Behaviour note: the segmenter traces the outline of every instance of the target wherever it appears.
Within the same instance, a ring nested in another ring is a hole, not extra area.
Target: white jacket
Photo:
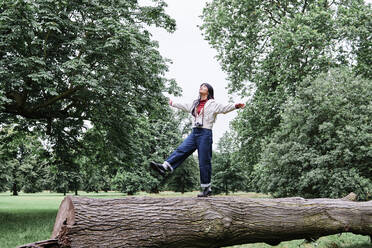
[[[210,129],[212,129],[213,125],[216,120],[217,114],[221,114],[221,113],[225,114],[232,111],[236,109],[234,104],[229,104],[225,105],[218,103],[213,99],[209,99],[205,104],[204,107],[196,117],[192,116],[192,126],[194,127],[198,127],[194,124],[199,123],[203,123],[202,129],[203,128]],[[191,113],[193,105],[193,103],[188,104],[174,103],[173,101],[172,106],[174,107],[185,111]],[[204,118],[203,115],[203,110],[204,112]]]

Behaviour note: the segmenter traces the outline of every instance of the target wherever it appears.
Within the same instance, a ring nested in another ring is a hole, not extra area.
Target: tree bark
[[[15,182],[13,182],[12,191],[13,196],[18,196],[17,183]]]
[[[278,244],[282,241],[297,239],[311,239],[344,232],[350,232],[363,235],[372,235],[372,201],[364,202],[353,202],[341,199],[306,199],[301,198],[263,199],[256,199],[240,197],[182,198],[167,198],[129,197],[118,199],[98,199],[67,196],[61,203],[52,235],[52,239],[58,239],[60,247],[150,247],[220,247],[250,243],[263,242],[273,245]]]
[[[59,243],[58,245],[58,240],[54,239],[50,239],[50,240],[37,241],[37,242],[27,244],[17,247],[20,248],[60,248]]]

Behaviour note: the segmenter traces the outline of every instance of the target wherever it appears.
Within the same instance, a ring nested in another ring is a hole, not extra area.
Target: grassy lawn
[[[22,193],[18,196],[11,196],[9,192],[4,193],[0,193],[0,248],[13,248],[19,245],[41,240],[49,239],[52,231],[55,219],[60,203],[64,197],[62,194],[45,192],[36,194],[24,194]],[[279,245],[274,247],[287,248],[371,248],[372,246],[369,241],[369,237],[347,233],[340,235],[335,235],[324,237],[312,243],[304,243],[304,240],[297,240],[289,242],[283,242]],[[123,194],[114,192],[104,193],[89,193],[79,192],[79,196],[98,197],[113,198],[126,197]],[[196,192],[185,193],[184,195],[172,192],[163,192],[159,194],[151,194],[141,193],[136,196],[166,197],[185,196],[195,196]],[[248,245],[232,246],[235,248],[267,248],[272,246],[257,243]],[[249,197],[268,197],[264,195],[252,193],[235,193],[234,196]]]

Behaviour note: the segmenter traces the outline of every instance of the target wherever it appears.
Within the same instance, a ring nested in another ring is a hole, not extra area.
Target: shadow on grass
[[[352,245],[342,246],[339,248],[372,248],[372,244],[370,241],[369,243],[359,244]]]
[[[350,233],[344,233],[342,236],[338,235],[327,236],[322,238],[329,241],[324,242],[323,244],[325,248],[372,248],[372,244],[369,237],[364,235],[357,235]],[[337,237],[336,239],[334,238]]]
[[[50,238],[54,224],[57,212],[56,210],[38,210],[26,210],[4,211],[0,211],[0,246],[5,248],[16,247],[20,245]]]
[[[16,210],[8,211],[0,210],[0,227],[4,225],[13,224],[21,224],[23,225],[30,224],[37,220],[49,219],[53,216],[55,218],[58,210],[52,209],[40,210],[42,209],[30,210],[26,209],[22,209],[20,210]]]

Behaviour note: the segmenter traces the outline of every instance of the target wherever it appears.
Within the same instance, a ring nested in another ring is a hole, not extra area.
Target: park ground
[[[58,209],[61,202],[64,197],[62,194],[46,192],[34,194],[28,194],[22,193],[18,196],[11,196],[10,192],[0,193],[0,248],[13,248],[23,244],[41,240],[49,239],[51,234]],[[311,243],[305,243],[304,240],[296,240],[288,242],[283,242],[276,248],[372,248],[369,238],[370,237],[345,233],[341,235],[335,235],[323,237],[316,241]],[[162,192],[158,194],[139,193],[137,196],[164,197],[195,196],[198,192],[191,192],[183,194],[171,192]],[[117,192],[97,193],[91,193],[79,192],[79,196],[114,198],[127,197],[126,195]],[[262,243],[233,246],[235,248],[266,248],[273,247]],[[243,197],[250,197],[254,198],[267,196],[261,194],[251,193],[240,193],[231,194]]]

